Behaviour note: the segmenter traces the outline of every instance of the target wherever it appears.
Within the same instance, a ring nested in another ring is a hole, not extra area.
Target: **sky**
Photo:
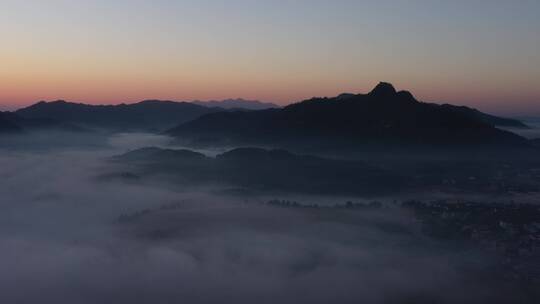
[[[540,114],[540,1],[517,0],[421,1],[277,0],[259,1],[253,0],[117,1],[0,0],[0,109],[14,109],[42,100],[62,99],[96,104],[134,102],[146,99],[201,100],[243,97],[285,104],[316,96],[333,96],[343,92],[366,93],[380,81],[392,82],[398,89],[410,90],[419,100],[469,105],[495,114],[518,115]]]

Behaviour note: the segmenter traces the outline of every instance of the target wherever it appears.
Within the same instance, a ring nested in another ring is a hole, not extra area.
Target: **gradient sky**
[[[540,114],[540,0],[401,1],[293,0],[167,1],[163,0],[143,1],[110,1],[0,0],[0,109],[12,109],[43,100],[62,99],[93,103],[120,103],[152,98],[182,100],[241,97],[285,104],[314,96],[332,96],[342,92],[367,92],[380,80],[393,82],[397,88],[411,90],[419,99],[474,106],[493,113],[513,115]]]

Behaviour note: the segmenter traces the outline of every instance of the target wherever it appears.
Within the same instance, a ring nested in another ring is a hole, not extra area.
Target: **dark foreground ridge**
[[[332,159],[314,156],[294,154],[285,150],[268,150],[257,148],[237,148],[219,155],[214,158],[193,151],[153,148],[143,148],[115,157],[116,161],[129,164],[131,172],[116,172],[115,177],[128,176],[130,181],[132,176],[143,179],[161,176],[177,184],[192,185],[206,185],[210,184],[258,192],[270,192],[274,191],[305,194],[320,194],[343,195],[355,194],[368,195],[396,195],[400,194],[430,192],[457,194],[487,194],[501,197],[517,193],[535,193],[540,191],[540,163],[536,161],[502,161],[498,159],[466,160],[460,158],[415,162],[371,162],[367,161]]]
[[[143,148],[115,157],[116,161],[135,165],[135,175],[145,178],[155,176],[166,176],[170,180],[185,184],[218,184],[240,189],[247,189],[255,191],[276,191],[329,194],[335,193],[350,194],[370,194],[383,193],[390,190],[399,191],[407,185],[407,179],[359,161],[334,160],[311,156],[294,154],[284,150],[267,150],[256,148],[239,148],[221,154],[214,158],[207,157],[202,154],[186,150],[179,150],[152,148]]]

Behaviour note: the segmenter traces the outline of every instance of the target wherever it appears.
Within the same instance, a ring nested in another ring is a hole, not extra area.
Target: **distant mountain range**
[[[193,101],[192,103],[203,106],[210,107],[217,107],[225,109],[236,109],[257,110],[261,110],[265,109],[278,108],[279,106],[275,104],[271,103],[254,100],[246,100],[239,98],[237,99],[229,99],[218,101]]]
[[[25,131],[40,130],[59,130],[77,132],[85,132],[89,130],[74,124],[53,119],[47,118],[26,118],[13,112],[0,112],[0,133],[21,133]]]
[[[343,94],[333,98],[315,98],[281,108],[246,112],[223,112],[207,114],[171,129],[167,133],[180,139],[200,143],[258,144],[267,145],[311,145],[334,147],[384,143],[420,145],[453,145],[457,144],[482,145],[526,144],[525,139],[512,133],[497,129],[495,125],[527,127],[520,122],[493,116],[469,108],[420,102],[408,91],[397,92],[391,84],[382,82],[367,94]]]
[[[51,120],[74,124],[84,127],[122,131],[152,131],[159,132],[173,127],[181,123],[189,121],[206,114],[234,109],[235,110],[245,109],[245,110],[273,108],[278,106],[273,104],[239,99],[229,99],[221,101],[208,101],[182,102],[155,100],[147,100],[132,104],[108,105],[92,105],[65,101],[61,100],[49,102],[42,101],[28,107],[17,110],[15,114],[24,119],[30,119]],[[7,131],[8,126],[4,127]]]
[[[391,84],[381,83],[368,94],[342,94],[333,98],[315,98],[280,108],[274,104],[240,99],[200,102],[183,102],[148,100],[132,104],[108,105],[91,105],[64,101],[40,102],[13,112],[0,112],[0,132],[16,132],[27,129],[58,129],[76,131],[99,129],[124,132],[129,131],[164,132],[180,139],[194,143],[217,144],[254,144],[271,145],[288,143],[333,146],[378,143],[419,144],[433,145],[462,143],[471,144],[486,144],[523,143],[524,139],[511,133],[494,128],[497,127],[528,128],[521,121],[490,115],[471,108],[418,102],[408,91],[397,92]]]
[[[28,107],[16,111],[15,114],[28,119],[53,119],[59,121],[72,123],[87,127],[109,129],[121,131],[154,131],[158,132],[184,122],[197,118],[202,115],[220,111],[224,109],[206,107],[186,102],[180,102],[153,100],[148,100],[133,104],[107,105],[92,105],[68,102],[60,100],[51,102],[40,102]]]
[[[8,112],[0,112],[0,133],[11,133],[18,132],[22,131],[22,129],[18,124],[13,121],[12,113]]]

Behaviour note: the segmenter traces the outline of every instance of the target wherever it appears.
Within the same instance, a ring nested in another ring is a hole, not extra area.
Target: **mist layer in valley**
[[[4,303],[216,303],[220,302],[257,303],[484,303],[533,302],[538,299],[538,279],[534,272],[538,258],[537,243],[517,258],[507,251],[523,250],[520,237],[508,235],[514,229],[530,229],[526,237],[537,237],[537,223],[516,213],[520,206],[508,202],[526,197],[532,202],[536,199],[533,191],[517,195],[456,191],[462,187],[407,190],[409,181],[374,163],[322,158],[256,148],[227,147],[205,150],[185,150],[167,136],[138,133],[109,134],[56,132],[5,136],[0,152],[0,209],[0,300]],[[360,182],[366,173],[380,186],[387,179],[389,186],[373,189],[368,180],[356,187],[342,183],[348,177]],[[444,211],[474,200],[465,212],[458,208],[449,213]],[[320,183],[315,187],[304,187],[304,181]],[[535,207],[527,207],[526,212],[534,215]],[[278,177],[263,164],[270,163]],[[329,175],[314,176],[321,169]],[[491,248],[493,242],[500,244],[498,249]],[[485,233],[479,240],[474,234]],[[464,225],[472,231],[462,232]]]

